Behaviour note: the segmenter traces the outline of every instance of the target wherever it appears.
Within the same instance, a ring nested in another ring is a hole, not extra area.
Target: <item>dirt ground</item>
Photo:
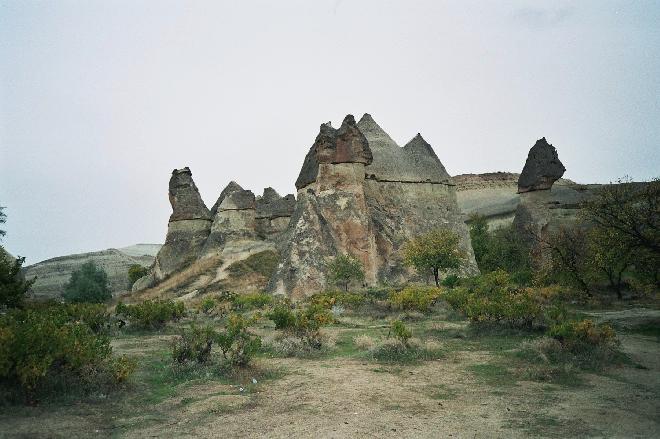
[[[411,324],[413,331],[440,348],[438,358],[412,365],[379,363],[355,350],[351,343],[353,336],[360,334],[383,335],[383,326],[373,321],[352,321],[329,330],[338,341],[336,348],[314,359],[258,357],[254,370],[259,378],[255,384],[249,374],[233,380],[199,379],[182,382],[157,381],[151,374],[165,367],[169,335],[127,335],[112,341],[115,351],[132,355],[152,368],[138,371],[131,386],[121,393],[59,404],[49,403],[34,407],[4,407],[0,419],[0,437],[17,438],[76,437],[261,437],[276,438],[309,437],[319,438],[368,437],[450,437],[454,438],[587,437],[647,438],[660,436],[660,344],[657,336],[626,330],[620,331],[621,349],[630,356],[627,362],[598,373],[579,372],[579,380],[568,383],[555,383],[525,380],[517,371],[515,362],[506,353],[516,349],[523,339],[519,337],[463,338],[455,334],[467,324],[434,318]],[[637,309],[626,312],[589,312],[595,319],[615,321],[618,327],[629,328],[645,318],[657,323],[657,310]]]

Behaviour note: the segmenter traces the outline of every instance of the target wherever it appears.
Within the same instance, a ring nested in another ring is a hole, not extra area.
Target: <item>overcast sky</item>
[[[224,186],[232,179],[258,194],[268,185],[283,194],[294,192],[294,180],[322,122],[331,120],[336,126],[348,112],[359,118],[366,111],[401,145],[421,131],[451,174],[522,170],[528,149],[543,135],[556,146],[567,169],[565,177],[581,182],[607,182],[627,174],[639,180],[660,175],[660,1],[390,1],[378,0],[224,1],[105,0],[52,1],[0,0],[0,202],[8,216],[4,244],[11,253],[27,256],[29,263],[60,255],[147,242],[163,243],[170,209],[166,188],[172,168],[189,167],[207,205],[211,206]]]

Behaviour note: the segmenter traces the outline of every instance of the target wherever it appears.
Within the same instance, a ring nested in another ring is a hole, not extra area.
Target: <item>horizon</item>
[[[260,196],[264,187],[273,187],[281,195],[296,193],[294,183],[320,125],[329,120],[337,127],[345,115],[369,113],[400,147],[419,133],[433,148],[450,175],[521,171],[530,147],[543,136],[556,148],[567,170],[563,177],[581,183],[607,183],[627,175],[639,181],[658,177],[660,125],[660,9],[655,2],[509,2],[499,5],[463,2],[378,3],[379,20],[371,20],[375,3],[331,1],[235,4],[158,2],[81,3],[65,1],[50,4],[11,1],[0,4],[0,203],[8,216],[2,245],[14,255],[26,256],[29,265],[58,256],[164,241],[170,209],[166,187],[172,170],[189,166],[206,206],[212,206],[222,189],[232,180]]]

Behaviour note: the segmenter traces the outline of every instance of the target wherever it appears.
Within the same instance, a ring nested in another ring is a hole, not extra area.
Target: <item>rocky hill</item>
[[[109,249],[100,251],[63,256],[50,259],[25,267],[23,272],[27,279],[37,278],[30,291],[31,296],[40,299],[60,297],[64,286],[69,279],[72,272],[88,261],[92,261],[107,272],[110,289],[114,296],[130,290],[127,271],[131,265],[137,264],[147,267],[153,263],[155,254],[161,246],[157,244],[139,244],[119,249]]]

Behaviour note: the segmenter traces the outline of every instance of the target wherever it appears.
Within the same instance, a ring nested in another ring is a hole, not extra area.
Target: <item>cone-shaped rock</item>
[[[169,198],[173,211],[170,217],[170,221],[197,219],[202,219],[209,220],[212,216],[204,203],[192,178],[192,174],[189,168],[185,167],[186,168],[173,170],[169,185]]]
[[[222,202],[228,194],[238,191],[243,191],[242,187],[234,181],[231,181],[222,191],[216,202],[211,210],[211,215],[214,216],[216,215],[218,209]]]
[[[530,149],[525,165],[518,181],[518,193],[522,193],[539,190],[550,190],[554,182],[563,176],[565,168],[559,159],[555,147],[548,143],[544,137],[536,142],[534,146]]]

